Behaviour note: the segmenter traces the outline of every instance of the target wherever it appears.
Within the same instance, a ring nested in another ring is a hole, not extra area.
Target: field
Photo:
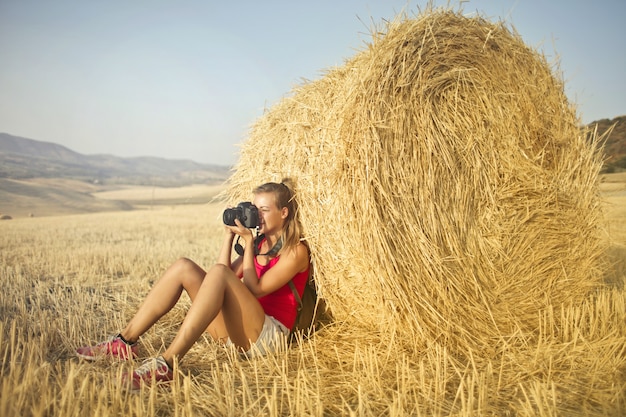
[[[135,208],[142,208],[167,205],[190,204],[200,204],[208,202],[222,189],[222,185],[193,185],[182,187],[162,187],[110,185],[95,184],[78,180],[54,178],[36,178],[24,180],[19,180],[0,178],[0,214],[10,216],[15,219],[27,217],[35,217],[128,210]]]
[[[601,188],[605,201],[609,247],[605,285],[581,306],[556,306],[544,316],[548,328],[551,314],[562,315],[571,326],[554,331],[539,329],[540,336],[525,358],[505,351],[490,360],[460,363],[441,346],[418,352],[372,333],[357,332],[344,323],[332,323],[310,339],[279,355],[245,362],[238,360],[207,338],[200,340],[179,365],[178,377],[169,389],[149,389],[133,395],[119,388],[120,374],[136,365],[103,360],[92,364],[80,361],[73,355],[76,346],[101,341],[121,328],[164,269],[179,257],[188,257],[207,267],[213,262],[219,249],[223,203],[187,204],[190,190],[174,191],[161,197],[152,190],[129,189],[98,195],[98,199],[131,200],[136,210],[14,219],[0,222],[0,277],[3,293],[0,299],[0,354],[2,358],[0,389],[0,416],[164,416],[317,415],[392,416],[415,415],[439,416],[502,415],[623,415],[626,411],[626,175],[607,175]],[[155,356],[172,338],[190,302],[183,296],[179,305],[141,339],[141,357]],[[511,377],[510,369],[526,370]]]

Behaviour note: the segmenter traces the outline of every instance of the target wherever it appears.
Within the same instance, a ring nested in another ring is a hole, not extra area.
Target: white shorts
[[[245,352],[238,351],[240,357],[248,359],[284,350],[287,345],[288,338],[290,330],[279,321],[272,316],[266,315],[262,330],[257,339],[256,342],[251,343],[250,349]],[[227,347],[237,348],[236,347],[229,338],[226,343]]]

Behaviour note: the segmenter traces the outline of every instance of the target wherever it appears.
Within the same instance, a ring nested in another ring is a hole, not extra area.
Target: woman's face
[[[279,232],[282,228],[288,213],[287,208],[278,209],[275,196],[273,193],[259,193],[254,196],[253,204],[258,208],[259,214],[259,232],[265,234],[270,234]]]

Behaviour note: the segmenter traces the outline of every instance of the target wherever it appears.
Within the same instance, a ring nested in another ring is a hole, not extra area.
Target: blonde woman
[[[248,356],[276,351],[282,346],[296,319],[297,302],[288,284],[292,279],[298,292],[302,296],[310,267],[309,250],[302,240],[301,226],[297,218],[297,206],[291,181],[285,178],[281,183],[266,183],[253,190],[253,204],[258,211],[258,231],[263,237],[257,240],[254,231],[235,219],[234,226],[225,225],[223,245],[216,264],[206,271],[189,259],[180,259],[169,268],[151,290],[132,319],[118,335],[94,346],[81,347],[77,351],[78,356],[91,361],[104,355],[124,360],[137,357],[137,340],[176,304],[184,289],[193,301],[173,341],[160,356],[146,360],[133,372],[124,377],[132,389],[138,389],[144,384],[169,382],[173,379],[172,367],[175,360],[180,360],[206,330],[215,340],[235,346],[242,355]],[[241,255],[231,262],[234,239],[236,235],[246,243]]]

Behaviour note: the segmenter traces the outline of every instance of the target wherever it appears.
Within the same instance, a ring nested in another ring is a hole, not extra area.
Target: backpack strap
[[[298,310],[300,309],[302,305],[302,301],[300,295],[299,295],[294,283],[293,284],[293,280],[289,280],[288,284],[298,304]]]
[[[302,301],[300,296],[298,292],[292,278],[288,283],[289,286],[291,290],[298,305],[298,310],[299,312],[302,307]],[[309,267],[307,279],[305,285],[310,285],[311,276],[312,272],[312,267],[310,264]]]

